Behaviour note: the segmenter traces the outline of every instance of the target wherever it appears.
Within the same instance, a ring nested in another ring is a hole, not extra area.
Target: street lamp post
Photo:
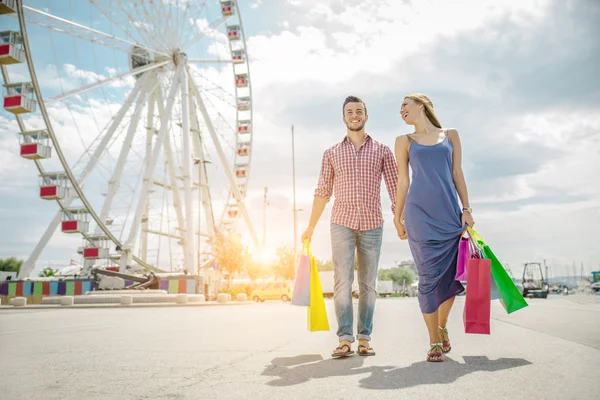
[[[294,131],[294,127],[292,124],[291,128],[292,144],[292,166],[293,172],[292,170],[293,188],[293,223],[294,235],[293,233],[294,248],[295,262],[297,262],[298,251],[297,230],[297,214],[296,195],[295,162],[295,154]]]

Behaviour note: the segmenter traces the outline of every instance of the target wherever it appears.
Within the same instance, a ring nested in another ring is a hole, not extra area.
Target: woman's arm
[[[467,186],[462,169],[462,149],[459,135],[456,129],[448,129],[448,137],[453,146],[452,164],[453,168],[452,172],[454,184],[462,204],[463,208],[470,208]]]
[[[404,208],[409,187],[408,151],[410,143],[408,138],[405,134],[396,138],[395,147],[395,154],[398,171],[398,179],[396,195],[396,200],[394,218],[394,222],[404,224]]]

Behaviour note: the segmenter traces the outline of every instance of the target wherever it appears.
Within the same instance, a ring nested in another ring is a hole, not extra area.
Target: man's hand
[[[304,231],[304,232],[301,237],[302,242],[307,241],[308,241],[310,244],[314,229],[309,227]]]
[[[403,223],[394,219],[394,224],[397,230],[398,237],[402,240],[406,240],[407,238],[406,228],[405,227]]]

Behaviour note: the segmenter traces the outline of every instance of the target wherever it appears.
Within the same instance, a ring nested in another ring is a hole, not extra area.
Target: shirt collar
[[[368,143],[368,142],[372,140],[372,139],[368,133],[365,134],[365,138],[363,144],[364,145]],[[349,139],[347,135],[346,135],[342,141],[341,143],[343,144],[348,143],[348,144],[352,144],[352,143]]]

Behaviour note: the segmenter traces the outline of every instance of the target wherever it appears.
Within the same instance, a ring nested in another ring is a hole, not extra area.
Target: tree
[[[317,267],[318,271],[333,271],[334,269],[334,265],[332,260],[330,259],[325,261],[320,260],[316,260]]]
[[[295,264],[295,256],[294,249],[286,245],[278,248],[276,254],[278,259],[273,269],[274,269],[275,276],[284,279],[292,280],[295,276],[296,265]]]
[[[215,262],[220,265],[221,270],[226,272],[229,275],[228,280],[228,289],[230,285],[232,277],[242,271],[246,258],[246,249],[241,244],[239,240],[239,236],[234,234],[227,236],[218,232],[214,237]]]
[[[316,261],[317,265],[317,269],[322,272],[323,271],[333,271],[335,268],[335,266],[332,259],[328,259],[330,260],[322,261],[318,260]],[[356,253],[355,254],[354,261],[354,265],[353,267],[355,271],[358,270],[358,257]]]
[[[18,260],[18,259],[14,257],[4,259],[0,259],[0,271],[12,272],[16,272],[18,274],[23,263],[23,260]]]
[[[56,275],[56,271],[53,269],[49,267],[45,267],[39,274],[39,277],[52,277]]]
[[[256,283],[256,279],[261,278],[268,277],[270,268],[266,268],[261,262],[249,258],[245,264],[245,271],[248,276],[253,282],[254,285]]]
[[[378,280],[390,280],[394,281],[397,285],[401,285],[405,284],[408,286],[412,284],[416,279],[416,274],[412,269],[404,267],[397,267],[389,269],[382,269],[378,271]]]

